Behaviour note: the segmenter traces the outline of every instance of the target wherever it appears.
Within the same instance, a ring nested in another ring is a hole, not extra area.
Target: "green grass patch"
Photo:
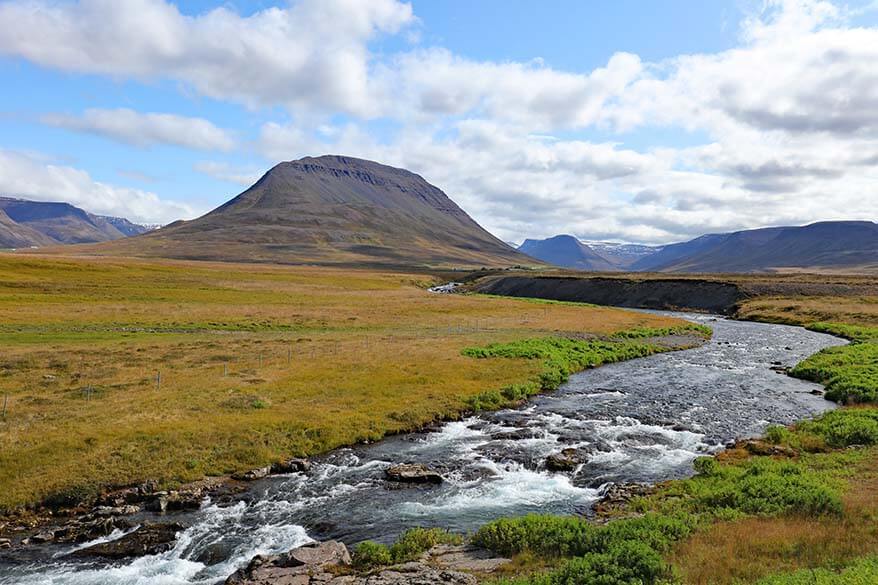
[[[506,343],[492,344],[487,346],[466,348],[461,352],[465,356],[479,359],[496,358],[527,359],[544,359],[543,368],[537,376],[523,383],[509,385],[499,389],[482,392],[470,398],[469,404],[473,410],[492,410],[517,403],[536,394],[555,390],[568,379],[572,373],[606,364],[651,355],[668,349],[657,345],[632,341],[579,340],[560,337],[544,337],[527,339]]]
[[[659,328],[648,327],[628,329],[616,332],[611,335],[612,338],[623,339],[632,339],[660,337],[678,335],[694,334],[705,339],[709,339],[712,334],[712,329],[704,325],[692,323],[688,323],[684,325]]]
[[[712,332],[709,327],[689,323],[678,326],[659,328],[633,328],[614,332],[608,340],[592,339],[580,339],[556,336],[524,339],[506,343],[496,343],[485,346],[464,348],[461,353],[465,356],[478,359],[499,358],[513,359],[544,360],[542,371],[531,380],[480,393],[469,400],[469,404],[473,410],[492,410],[518,403],[536,394],[555,390],[568,379],[572,373],[606,364],[642,357],[669,350],[669,347],[642,341],[644,339],[693,333],[708,339]]]
[[[878,556],[865,558],[839,571],[820,568],[800,570],[792,573],[771,576],[759,580],[755,585],[867,585],[878,583]]]
[[[854,446],[868,446],[878,444],[878,409],[868,408],[851,408],[831,411],[815,419],[799,422],[795,428],[795,432],[786,430],[787,441],[794,446],[798,437],[800,445],[802,437],[812,436],[824,441],[826,445],[835,448],[844,448]]]
[[[869,337],[877,328],[869,327],[840,326],[829,324],[841,328],[829,331],[829,325],[824,331],[839,334],[855,336],[849,345],[827,348],[807,358],[795,366],[790,372],[792,376],[825,384],[827,399],[844,404],[865,403],[878,403],[878,341]]]
[[[860,342],[873,341],[878,341],[878,327],[831,322],[817,322],[808,324],[806,328],[813,331],[825,333],[833,335],[854,341]]]

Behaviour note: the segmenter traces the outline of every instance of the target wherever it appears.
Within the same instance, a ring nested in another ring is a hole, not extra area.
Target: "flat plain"
[[[121,485],[155,478],[168,485],[267,464],[285,456],[308,455],[460,414],[475,395],[534,378],[542,367],[539,360],[477,360],[461,355],[463,348],[554,335],[608,335],[621,330],[675,326],[680,320],[601,307],[427,292],[435,276],[327,268],[122,259],[24,256],[0,254],[0,401],[6,401],[0,427],[0,509],[30,504],[52,495],[86,497],[106,485]]]

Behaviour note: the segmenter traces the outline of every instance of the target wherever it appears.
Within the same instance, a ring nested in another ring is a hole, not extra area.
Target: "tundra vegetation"
[[[429,294],[425,289],[436,281],[432,276],[346,269],[173,261],[0,255],[0,407],[6,411],[0,422],[0,510],[48,500],[61,505],[88,498],[103,487],[157,479],[165,486],[265,465],[284,457],[304,456],[461,414],[483,391],[529,383],[544,374],[544,359],[477,360],[464,355],[464,348],[529,341],[548,348],[551,339],[583,335],[617,350],[601,350],[609,358],[635,357],[632,340],[613,341],[623,331],[680,327],[680,320],[601,307],[460,295]]]
[[[473,537],[475,543],[516,559],[493,585],[562,585],[577,584],[622,585],[671,583],[720,584],[756,583],[763,585],[878,583],[878,423],[876,360],[878,331],[874,321],[867,319],[850,322],[804,322],[808,328],[851,339],[850,345],[830,348],[806,359],[790,373],[827,385],[827,398],[850,405],[789,427],[770,426],[761,440],[746,442],[715,457],[696,459],[694,478],[663,483],[649,496],[637,497],[602,526],[578,517],[532,516],[497,520],[482,527]],[[493,355],[525,354],[528,346],[520,342],[494,347]],[[839,301],[839,311],[851,310],[849,305]]]

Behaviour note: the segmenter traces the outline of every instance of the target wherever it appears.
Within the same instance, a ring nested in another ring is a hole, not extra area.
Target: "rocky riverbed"
[[[577,374],[559,392],[538,397],[523,408],[506,410],[441,425],[427,432],[392,437],[375,444],[341,449],[303,464],[281,469],[263,468],[197,492],[119,494],[102,503],[112,523],[101,520],[98,509],[88,511],[101,534],[96,541],[66,540],[55,535],[0,552],[0,584],[217,584],[249,566],[254,556],[273,557],[314,541],[336,541],[351,545],[368,538],[389,542],[407,528],[437,526],[464,534],[497,517],[534,512],[587,514],[621,505],[633,487],[619,488],[626,483],[648,484],[691,474],[693,458],[717,451],[733,440],[758,434],[768,423],[787,423],[833,406],[814,393],[819,387],[771,370],[787,367],[826,346],[842,343],[835,338],[790,327],[691,316],[714,327],[715,337],[703,347],[610,365]],[[462,572],[425,559],[423,568],[406,567],[408,581],[356,581],[376,577],[329,571],[333,578],[350,577],[349,583],[418,583],[418,570],[441,582],[429,571]],[[135,514],[120,514],[126,505],[139,507]],[[148,535],[143,549],[135,535]],[[179,524],[170,528],[155,528],[155,524]]]

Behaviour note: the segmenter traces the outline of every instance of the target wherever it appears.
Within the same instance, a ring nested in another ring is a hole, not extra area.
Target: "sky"
[[[466,0],[296,0],[291,2],[190,0],[0,0],[0,194],[38,200],[67,201],[93,212],[154,224],[196,217],[240,193],[277,162],[324,154],[345,154],[406,168],[441,188],[483,226],[508,242],[567,233],[584,239],[661,244],[715,232],[836,219],[877,219],[878,193],[878,1],[760,0],[578,1]]]

